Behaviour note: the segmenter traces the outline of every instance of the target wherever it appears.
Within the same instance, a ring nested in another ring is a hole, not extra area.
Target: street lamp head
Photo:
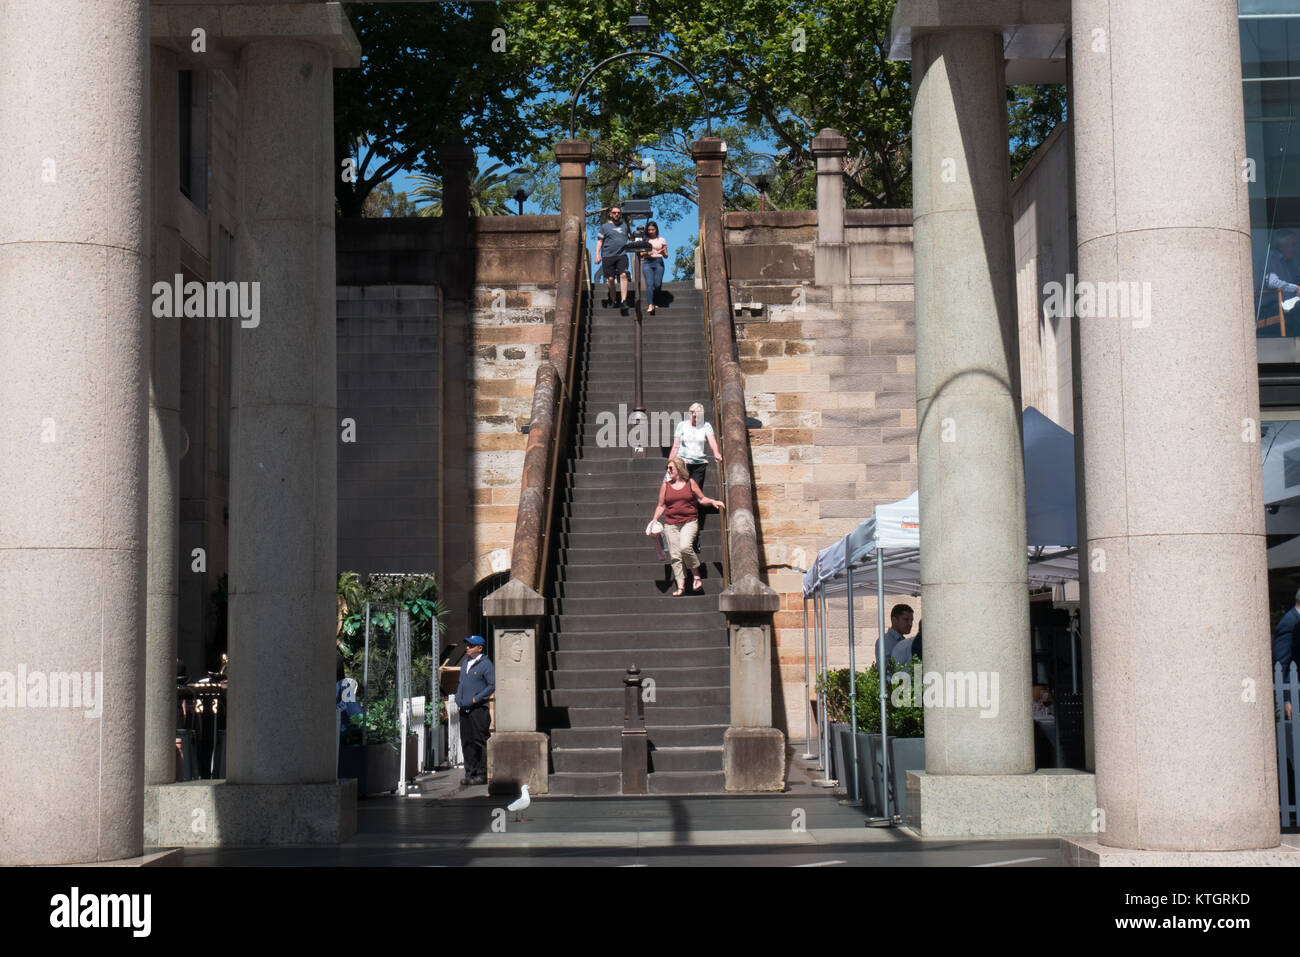
[[[650,30],[650,25],[648,16],[643,14],[635,13],[629,16],[628,27],[630,32],[635,33],[648,34]]]

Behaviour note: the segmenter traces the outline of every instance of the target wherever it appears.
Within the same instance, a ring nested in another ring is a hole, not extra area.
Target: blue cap
[[[466,641],[467,646],[475,646],[484,647],[485,645],[484,639],[478,635],[471,635]]]

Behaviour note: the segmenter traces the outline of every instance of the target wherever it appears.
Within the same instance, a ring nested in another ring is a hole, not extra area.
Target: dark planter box
[[[911,738],[890,737],[889,796],[891,813],[906,817],[906,771],[924,771],[925,765],[924,736]],[[884,815],[883,796],[878,793],[883,761],[879,734],[859,735],[869,752],[870,783],[864,783],[869,792],[868,806],[873,814],[879,816]]]
[[[830,764],[826,771],[827,777],[833,779],[844,781],[845,753],[844,747],[850,728],[849,723],[831,722],[830,727]]]
[[[358,781],[358,795],[363,796],[392,793],[397,788],[400,754],[398,746],[393,743],[359,746],[341,746],[339,752],[339,764],[338,775],[339,779],[354,778]],[[407,745],[407,780],[415,777],[418,743],[418,736],[409,733]]]

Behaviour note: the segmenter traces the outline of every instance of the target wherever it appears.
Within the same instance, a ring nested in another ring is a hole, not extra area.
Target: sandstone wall
[[[845,228],[849,267],[848,282],[820,283],[816,274],[817,212],[727,213],[726,236],[732,304],[762,303],[760,315],[745,309],[735,323],[749,415],[755,420],[749,434],[756,478],[763,559],[770,583],[783,597],[775,622],[780,678],[773,714],[796,740],[804,736],[804,638],[800,571],[814,561],[817,553],[870,515],[874,505],[899,500],[915,490],[917,481],[912,282],[912,234],[910,210],[847,210]],[[865,583],[856,605],[857,666],[869,664],[876,635],[874,581]],[[849,663],[845,599],[830,603],[832,668]],[[919,610],[919,599],[887,595],[887,605],[903,599]]]

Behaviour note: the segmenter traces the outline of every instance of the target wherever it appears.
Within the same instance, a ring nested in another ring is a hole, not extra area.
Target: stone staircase
[[[717,610],[721,581],[720,515],[707,510],[698,545],[706,591],[674,598],[670,564],[658,561],[644,529],[654,511],[672,437],[672,424],[650,438],[645,459],[633,459],[623,425],[633,408],[633,320],[599,304],[606,287],[592,289],[596,301],[579,362],[575,428],[564,483],[545,659],[541,727],[550,734],[552,767],[549,784],[553,794],[620,794],[621,736],[625,671],[633,663],[654,683],[653,700],[644,703],[650,745],[648,790],[662,794],[723,792],[722,742],[729,719],[729,657],[724,616]],[[648,412],[685,414],[690,403],[700,401],[717,428],[708,386],[702,295],[690,282],[664,284],[659,310],[644,321],[644,397]],[[711,458],[704,494],[717,496],[717,465]]]

